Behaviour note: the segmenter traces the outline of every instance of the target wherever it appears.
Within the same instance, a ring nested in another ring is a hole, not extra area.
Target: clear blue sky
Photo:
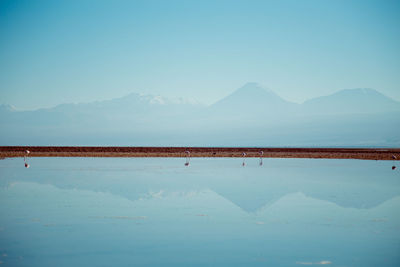
[[[109,0],[75,1],[8,1],[0,0],[0,103],[12,104],[19,109],[29,109],[52,106],[67,102],[86,102],[117,97],[133,92],[139,92],[195,98],[205,103],[212,103],[249,81],[259,82],[290,101],[301,102],[308,98],[328,94],[341,89],[365,87],[376,89],[400,101],[400,1],[322,1],[162,1],[113,1]]]

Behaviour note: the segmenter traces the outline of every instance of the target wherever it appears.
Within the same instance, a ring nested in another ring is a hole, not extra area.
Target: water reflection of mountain
[[[293,193],[300,192],[312,198],[331,202],[343,207],[362,209],[367,209],[375,207],[396,196],[400,195],[400,191],[398,187],[374,187],[369,184],[361,184],[358,186],[349,185],[345,186],[339,182],[332,183],[315,185],[307,183],[297,184],[299,183],[292,183],[268,184],[266,187],[265,184],[252,185],[252,187],[245,184],[231,186],[211,188],[216,193],[227,199],[247,212],[255,212],[271,205],[286,195]]]
[[[295,163],[286,167],[280,166],[286,161],[278,160],[268,160],[267,165],[262,168],[228,168],[232,161],[226,161],[227,167],[211,168],[202,166],[186,169],[177,167],[159,168],[134,167],[130,169],[124,164],[115,166],[115,162],[107,162],[108,166],[103,164],[105,160],[99,160],[100,167],[84,167],[71,163],[72,168],[63,168],[62,164],[69,161],[62,159],[52,159],[46,164],[46,159],[37,160],[37,169],[33,168],[28,171],[22,168],[1,168],[0,177],[0,186],[5,187],[14,182],[32,182],[52,185],[62,189],[71,189],[88,190],[96,192],[105,192],[124,197],[132,201],[151,196],[150,192],[156,193],[161,192],[179,192],[183,194],[194,191],[211,190],[247,212],[255,212],[272,204],[287,194],[301,192],[310,197],[331,202],[343,207],[360,208],[370,209],[400,194],[399,180],[398,176],[378,163],[371,164],[367,162],[356,161],[323,161],[285,160],[289,163]],[[202,161],[206,164],[214,164],[218,165],[218,161]],[[301,162],[317,164],[307,167]],[[86,164],[83,159],[78,165]],[[330,164],[336,162],[340,165]]]

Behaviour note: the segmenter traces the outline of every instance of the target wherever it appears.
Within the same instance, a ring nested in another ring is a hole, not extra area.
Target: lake
[[[29,158],[30,168],[24,168],[23,158],[0,159],[0,261],[3,266],[303,266],[311,265],[346,266],[400,266],[400,171],[390,169],[394,162],[384,161],[293,159],[264,159],[262,167],[256,158],[247,158],[244,167],[240,158],[193,158],[188,166],[184,166],[185,158]]]

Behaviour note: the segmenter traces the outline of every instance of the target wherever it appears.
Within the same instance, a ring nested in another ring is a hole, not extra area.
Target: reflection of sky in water
[[[400,266],[400,172],[391,170],[391,162],[347,160],[273,159],[264,159],[264,166],[258,166],[258,159],[246,159],[246,167],[241,167],[242,159],[201,159],[193,158],[189,167],[184,166],[184,159],[162,158],[157,159],[99,158],[31,158],[31,169],[25,169],[21,159],[8,159],[0,161],[0,260],[4,266],[114,266],[135,266],[142,265],[165,266],[192,265],[205,266],[302,266],[306,265],[351,266]]]

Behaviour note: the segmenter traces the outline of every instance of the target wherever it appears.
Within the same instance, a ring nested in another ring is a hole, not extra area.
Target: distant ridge
[[[315,98],[305,101],[303,105],[305,111],[310,112],[326,113],[333,114],[356,113],[382,113],[387,112],[400,111],[400,103],[392,99],[373,89],[365,88],[358,88],[356,89],[345,89],[334,93],[330,95]]]

